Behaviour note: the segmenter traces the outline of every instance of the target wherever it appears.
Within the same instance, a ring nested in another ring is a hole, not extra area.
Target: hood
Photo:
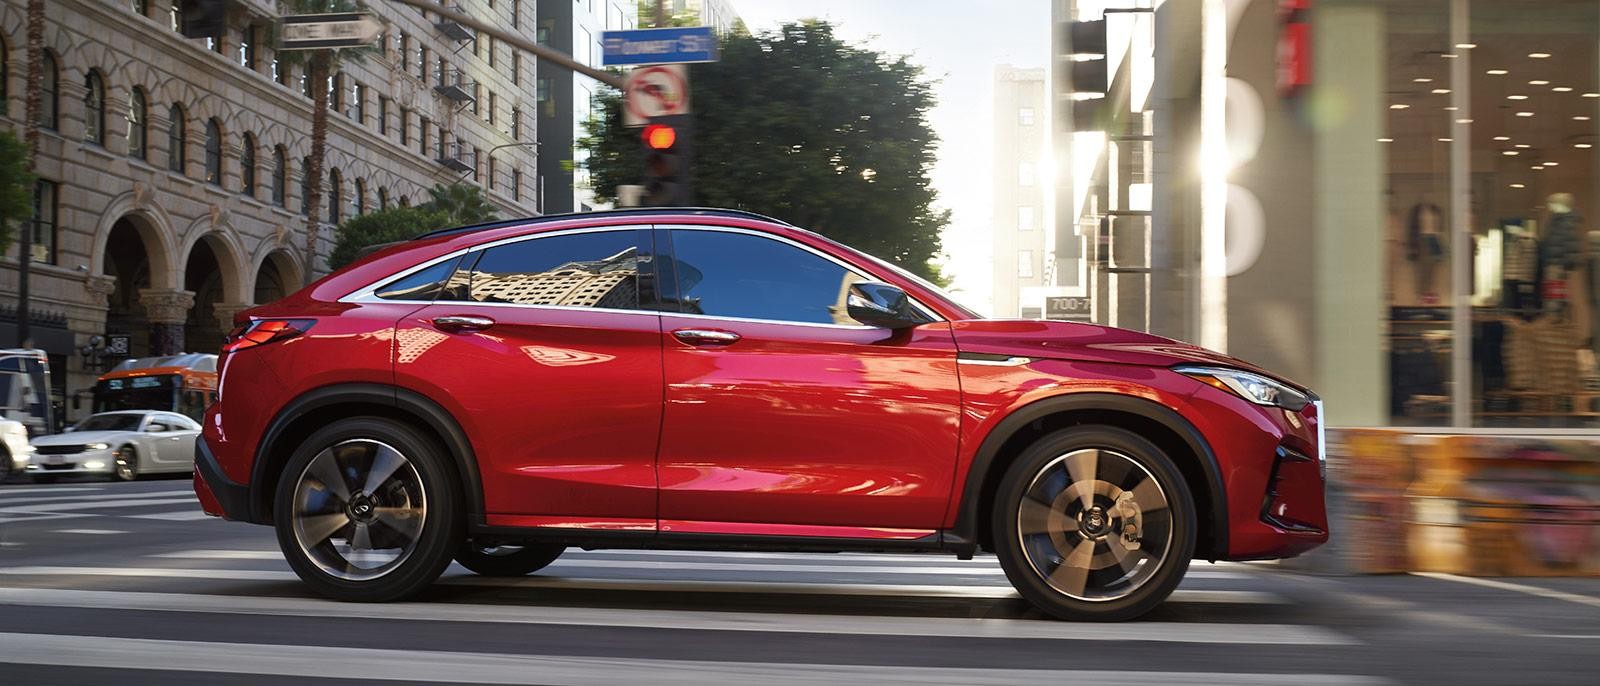
[[[1254,372],[1304,390],[1303,386],[1244,361],[1194,345],[1146,333],[1085,323],[1044,320],[1011,320],[988,319],[954,322],[953,329],[958,350],[965,352],[1157,367],[1169,367],[1181,364],[1198,364],[1224,366]]]
[[[121,431],[83,431],[55,434],[34,438],[31,442],[34,446],[51,445],[75,445],[99,442],[110,443],[127,438],[129,434],[137,432]]]

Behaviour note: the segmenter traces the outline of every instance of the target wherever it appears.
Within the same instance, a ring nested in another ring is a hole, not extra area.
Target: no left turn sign
[[[651,66],[634,69],[626,77],[624,99],[624,125],[632,127],[643,126],[652,118],[689,113],[688,82],[687,70],[684,64]]]

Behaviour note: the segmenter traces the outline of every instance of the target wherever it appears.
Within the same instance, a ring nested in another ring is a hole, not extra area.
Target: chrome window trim
[[[1006,367],[1012,367],[1025,365],[1034,361],[1032,357],[1013,356],[1002,359],[978,359],[957,357],[957,364],[968,365]]]
[[[714,225],[690,225],[664,224],[655,226],[659,229],[704,231],[742,234],[749,235],[784,243],[822,258],[864,278],[863,280],[881,282],[882,278],[869,273],[864,275],[861,268],[850,264],[834,256],[794,240],[767,232],[743,228]],[[795,324],[841,328],[882,328],[863,325],[847,325],[737,317],[706,315],[692,315],[728,320],[765,322],[770,323]],[[947,320],[908,293],[907,300],[920,312],[930,319],[929,323],[939,323]],[[668,313],[689,316],[685,313]]]

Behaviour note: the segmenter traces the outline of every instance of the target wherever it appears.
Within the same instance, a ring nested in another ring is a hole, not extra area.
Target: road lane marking
[[[992,585],[868,584],[781,582],[743,580],[733,581],[573,578],[533,576],[516,578],[502,578],[462,575],[442,577],[438,583],[459,586],[624,592],[734,593],[827,596],[919,597],[1006,599],[1017,595],[1010,586]],[[273,570],[204,569],[184,568],[44,566],[0,567],[0,576],[81,576],[196,579],[240,581],[274,581],[299,579],[293,572]],[[1266,592],[1238,590],[1193,590],[1179,588],[1168,600],[1176,603],[1274,605],[1288,603],[1280,596]]]
[[[61,504],[44,504],[0,507],[0,514],[52,514],[109,508],[119,508],[177,504],[183,503],[198,504],[193,495],[183,498],[118,499],[93,502],[80,502]]]
[[[54,530],[52,533],[84,535],[117,535],[130,533],[130,531],[106,529],[91,529],[86,528],[82,529],[64,529]]]
[[[72,492],[83,492],[100,491],[104,488],[99,486],[75,487],[66,487],[38,486],[36,487],[0,487],[0,496],[18,493],[53,492],[53,493]],[[0,502],[5,502],[10,499],[5,498],[0,498]]]
[[[187,496],[190,501],[196,500],[191,489],[134,493],[102,493],[95,495],[39,496],[30,496],[19,498],[6,498],[0,497],[0,505],[7,506],[31,505],[39,503],[65,502],[77,502],[101,500],[120,499],[169,498]]]
[[[119,515],[124,517],[142,519],[172,521],[192,521],[210,519],[218,519],[198,509],[153,514]]]
[[[404,602],[363,605],[359,614],[363,619],[583,626],[747,632],[1091,641],[1120,641],[1276,645],[1360,645],[1353,638],[1319,627],[1305,625],[1156,622],[1133,622],[1113,624],[1074,623],[1040,619],[996,619],[763,613],[729,611],[592,608],[547,606]],[[351,616],[350,605],[319,599],[0,587],[0,605],[286,616],[322,618]]]
[[[1516,592],[1556,600],[1596,607],[1600,607],[1600,597],[1589,596],[1540,587],[1482,578],[1460,576],[1446,573],[1426,572],[1412,572],[1411,575]]]

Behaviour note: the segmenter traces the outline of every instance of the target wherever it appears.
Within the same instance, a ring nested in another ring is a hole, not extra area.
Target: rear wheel
[[[1010,580],[1022,595],[1045,612],[1062,619],[1116,621],[1139,617],[1165,600],[1182,580],[1194,550],[1196,533],[1193,500],[1178,469],[1158,447],[1136,434],[1110,426],[1083,426],[1058,431],[1039,440],[1020,455],[1000,484],[992,517],[997,557]]]
[[[468,540],[456,554],[455,560],[464,567],[480,575],[504,577],[525,575],[541,570],[556,560],[565,551],[565,546],[550,544],[537,544],[520,546],[506,545],[484,546]]]
[[[293,454],[275,493],[274,521],[280,545],[293,570],[316,592],[340,601],[382,602],[411,596],[429,586],[445,569],[462,536],[455,475],[442,450],[432,441],[399,423],[377,418],[356,418],[339,421],[312,434]]]
[[[138,458],[135,447],[129,445],[122,445],[113,453],[113,479],[120,481],[135,481],[138,477]]]

